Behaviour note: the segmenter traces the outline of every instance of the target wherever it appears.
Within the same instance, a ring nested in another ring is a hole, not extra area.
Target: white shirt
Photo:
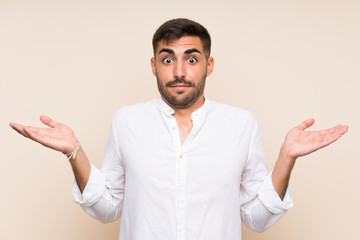
[[[277,221],[293,204],[288,190],[282,202],[274,189],[271,179],[271,174],[268,174],[264,155],[262,148],[256,119],[249,112],[233,107],[211,101],[206,98],[202,107],[192,113],[193,128],[182,146],[173,108],[172,110],[161,98],[122,108],[115,114],[107,143],[103,165],[101,171],[92,165],[89,180],[82,194],[75,182],[73,189],[74,198],[87,213],[103,222],[115,221],[121,217],[119,240],[241,240],[241,218],[249,228],[257,231],[263,231]]]

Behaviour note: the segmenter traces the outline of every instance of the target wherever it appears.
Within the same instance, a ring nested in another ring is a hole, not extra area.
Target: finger
[[[346,125],[342,125],[339,131],[339,132],[342,136],[344,134],[348,131],[349,127],[349,126]]]
[[[40,118],[41,121],[48,126],[54,128],[58,126],[58,123],[53,120],[50,118],[44,115],[41,115]]]
[[[24,131],[28,136],[31,139],[42,144],[43,142],[44,137],[43,134],[41,134],[39,130],[42,130],[34,127],[24,127]]]
[[[334,134],[327,136],[322,139],[322,146],[320,147],[324,147],[327,146],[336,141],[340,138],[341,138],[342,135],[340,134]]]
[[[309,118],[311,119],[308,119],[303,122],[299,125],[296,127],[302,130],[306,130],[304,129],[308,128],[314,124],[315,120],[314,118]]]
[[[320,131],[320,134],[325,135],[340,135],[340,136],[344,134],[348,131],[348,126],[346,125],[337,125],[332,128],[323,130]]]
[[[29,136],[26,132],[25,130],[25,126],[15,123],[10,122],[12,123],[9,124],[10,126],[11,127],[20,134],[24,136],[25,137],[29,138]]]
[[[348,129],[348,126],[338,125],[330,129],[322,130],[318,138],[318,141],[322,143],[324,145],[321,147],[326,146],[334,142],[339,139],[342,135],[346,133]]]
[[[332,132],[342,135],[347,132],[348,128],[348,126],[338,125],[332,128]]]

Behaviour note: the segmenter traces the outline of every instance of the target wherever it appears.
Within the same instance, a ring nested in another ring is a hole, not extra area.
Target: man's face
[[[162,98],[171,106],[177,109],[185,109],[190,107],[197,103],[202,103],[204,95],[204,90],[206,77],[210,75],[213,68],[214,62],[212,57],[206,58],[200,38],[196,37],[182,37],[182,38],[169,42],[170,43],[162,42],[158,43],[157,50],[155,57],[151,59],[152,70],[157,79],[158,88]]]

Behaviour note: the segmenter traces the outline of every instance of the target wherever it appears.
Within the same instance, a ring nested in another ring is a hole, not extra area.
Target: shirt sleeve
[[[121,217],[125,188],[125,168],[121,158],[118,142],[116,138],[116,133],[115,118],[114,118],[106,145],[103,165],[101,171],[91,164],[91,173],[87,184],[82,194],[75,180],[74,182],[73,189],[73,195],[76,202],[90,215],[104,223],[115,221]]]
[[[258,192],[258,196],[262,203],[266,208],[269,211],[274,214],[282,214],[284,213],[293,206],[293,202],[291,197],[290,194],[289,188],[287,189],[284,197],[282,201],[277,192],[276,192],[272,183],[272,172],[264,179],[266,180],[262,183],[260,188]]]
[[[240,193],[242,197],[241,204],[241,213],[242,219],[246,226],[255,231],[260,232],[264,231],[280,219],[285,214],[287,210],[293,206],[293,202],[290,196],[289,189],[287,189],[284,199],[282,201],[273,187],[272,180],[272,172],[268,174],[265,158],[258,129],[257,122],[255,121],[251,135],[248,161],[243,171],[240,189]]]

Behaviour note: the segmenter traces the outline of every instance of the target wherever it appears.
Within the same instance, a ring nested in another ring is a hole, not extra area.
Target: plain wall
[[[333,145],[298,160],[292,175],[290,189],[295,205],[278,223],[263,233],[255,233],[243,227],[243,240],[251,240],[358,239],[360,204],[359,182],[360,102],[360,2],[343,0],[268,1],[264,0],[242,1],[161,1],[23,0],[0,0],[0,134],[1,160],[0,189],[0,239],[8,240],[23,239],[65,239],[69,240],[118,239],[120,221],[105,225],[91,218],[74,202],[71,191],[73,180],[71,168],[63,155],[24,138],[11,129],[7,124],[13,121],[28,125],[42,126],[38,116],[45,114],[72,127],[91,161],[101,168],[104,147],[112,117],[119,107],[148,100],[159,96],[150,65],[152,55],[151,38],[157,27],[170,18],[185,17],[198,21],[208,28],[213,40],[212,56],[216,59],[214,72],[207,80],[205,95],[213,100],[247,109],[258,118],[269,170],[273,168],[280,147],[287,131],[307,118],[313,117],[317,120],[312,130],[328,128],[338,124],[349,124],[349,132]]]

